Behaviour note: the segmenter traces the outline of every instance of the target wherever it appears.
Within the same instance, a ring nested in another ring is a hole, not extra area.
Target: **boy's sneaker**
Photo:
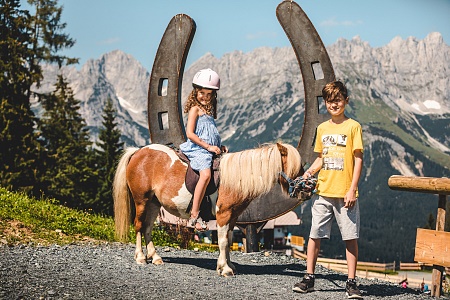
[[[309,292],[314,291],[314,286],[315,276],[310,274],[306,274],[303,278],[301,282],[295,284],[293,288],[293,291],[298,292],[305,293]]]
[[[348,279],[346,282],[346,294],[349,300],[350,299],[363,299],[362,294],[359,289],[358,290],[357,284],[355,279]]]

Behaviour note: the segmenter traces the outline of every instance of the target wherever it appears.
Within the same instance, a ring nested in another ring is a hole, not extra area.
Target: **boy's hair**
[[[322,96],[325,102],[326,101],[336,99],[339,94],[343,96],[344,100],[348,98],[348,93],[347,89],[344,84],[340,81],[334,81],[327,84],[326,84],[322,90]]]
[[[198,106],[204,109],[207,114],[213,116],[214,119],[218,118],[217,117],[217,92],[214,90],[212,90],[211,100],[208,105],[202,105],[197,99],[197,94],[202,88],[195,87],[188,96],[187,101],[185,104],[184,111],[186,113],[188,113],[191,108],[195,106]]]

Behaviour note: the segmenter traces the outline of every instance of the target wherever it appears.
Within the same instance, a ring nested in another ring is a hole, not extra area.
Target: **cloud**
[[[115,44],[120,42],[120,38],[118,37],[115,37],[107,39],[97,42],[98,45],[108,45]]]
[[[247,40],[254,40],[268,38],[276,38],[277,36],[278,35],[274,32],[256,32],[258,33],[247,34],[246,37]]]
[[[327,27],[337,27],[342,26],[347,27],[356,26],[364,23],[360,20],[354,21],[346,20],[342,21],[338,21],[334,16],[333,18],[323,21],[320,24],[320,26]]]

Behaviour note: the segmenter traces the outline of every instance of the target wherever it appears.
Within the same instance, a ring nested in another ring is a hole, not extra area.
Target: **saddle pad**
[[[187,163],[188,167],[186,172],[185,183],[188,190],[191,194],[194,194],[195,188],[199,179],[200,175],[199,176],[199,171],[193,170],[190,165],[189,160],[180,150],[177,153],[181,160]],[[220,180],[219,175],[220,157],[214,156],[213,158],[213,162],[211,167],[211,171],[212,177],[209,183],[205,192],[205,196],[208,196],[214,193],[218,189]]]

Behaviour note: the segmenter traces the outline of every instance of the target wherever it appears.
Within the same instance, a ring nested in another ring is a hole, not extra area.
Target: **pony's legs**
[[[231,261],[230,256],[230,245],[232,244],[233,230],[233,229],[235,225],[233,224],[234,225],[229,228],[233,228],[232,229],[228,231],[228,246],[226,250],[226,254],[227,262],[228,266],[233,270],[233,273],[236,273],[236,269],[234,265]]]
[[[216,269],[219,275],[225,276],[233,276],[236,270],[236,269],[230,260],[230,246],[232,235],[230,228],[234,228],[234,224],[232,227],[230,223],[223,226],[217,226],[218,235],[219,253],[219,257],[217,263],[217,267]]]
[[[157,198],[154,196],[151,201],[147,204],[147,208],[143,231],[145,240],[147,247],[147,259],[152,259],[152,263],[156,265],[163,264],[162,258],[156,253],[156,250],[152,241],[152,231],[154,224],[159,212],[161,206]]]
[[[142,247],[142,234],[141,232],[143,223],[142,220],[144,216],[145,212],[145,201],[136,201],[136,197],[135,199],[136,215],[135,217],[134,224],[136,235],[136,243],[135,254],[134,258],[138,264],[146,264],[146,257],[144,254]]]
[[[219,249],[219,257],[217,263],[217,267],[216,269],[219,275],[227,276],[228,275],[234,275],[233,271],[227,264],[228,256],[230,255],[226,252],[229,251],[229,240],[228,238],[229,224],[227,224],[223,226],[217,226],[218,241]]]
[[[154,194],[151,192],[147,194],[143,192],[133,193],[133,197],[135,204],[136,213],[135,215],[134,224],[136,235],[136,240],[135,259],[138,264],[146,264],[146,257],[143,251],[142,244],[142,235],[145,231],[148,226],[146,224],[147,219],[152,215],[148,216],[147,207],[150,206],[152,201],[148,201],[153,198]],[[153,226],[153,224],[150,225]]]

